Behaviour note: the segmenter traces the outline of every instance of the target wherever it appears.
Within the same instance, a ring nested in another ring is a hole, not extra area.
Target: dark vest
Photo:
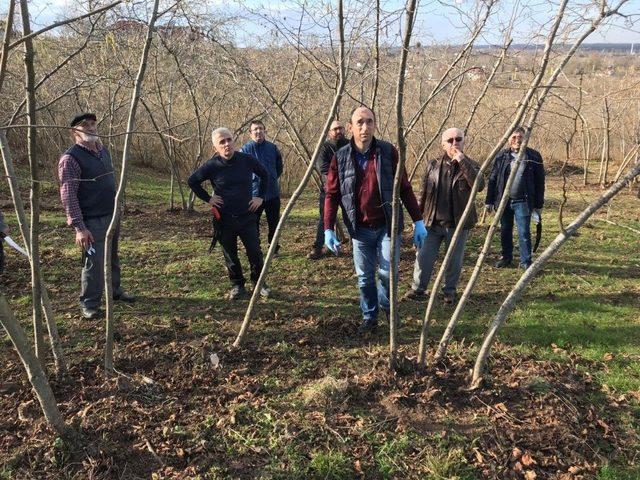
[[[76,144],[68,149],[65,153],[72,156],[79,164],[81,171],[81,179],[77,195],[83,218],[94,218],[113,214],[116,194],[115,175],[110,154],[105,147],[101,149],[100,154],[92,153]],[[96,181],[86,181],[93,179]]]
[[[351,236],[355,236],[356,226],[357,195],[356,186],[356,170],[355,161],[350,142],[336,152],[339,182],[341,195],[341,204],[343,212],[343,220]],[[375,138],[371,146],[375,149],[376,172],[380,196],[388,233],[391,234],[393,186],[394,173],[393,162],[393,145]],[[402,208],[400,208],[398,231],[401,232],[403,228],[403,219]]]

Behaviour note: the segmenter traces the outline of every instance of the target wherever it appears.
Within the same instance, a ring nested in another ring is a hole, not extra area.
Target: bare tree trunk
[[[65,436],[68,432],[59,410],[53,393],[45,373],[38,359],[34,354],[30,346],[24,331],[15,317],[3,294],[0,291],[0,322],[7,333],[16,350],[25,369],[29,380],[33,388],[44,415],[49,426],[60,436]]]
[[[614,178],[614,182],[618,180],[631,161],[640,149],[640,144],[636,144],[628,153],[624,158],[619,167],[615,177]],[[640,139],[636,140],[640,142]]]
[[[248,330],[253,312],[261,289],[264,283],[284,225],[293,207],[304,190],[315,168],[315,164],[323,143],[341,100],[346,81],[345,74],[345,49],[343,4],[342,0],[338,0],[337,10],[338,16],[339,44],[339,80],[334,99],[329,113],[326,118],[324,126],[306,171],[298,186],[290,198],[281,216],[265,259],[263,268],[254,288],[242,325],[233,346],[239,348]]]
[[[132,98],[123,149],[120,180],[115,199],[115,207],[105,240],[104,276],[105,280],[106,324],[105,369],[108,374],[114,372],[113,349],[114,345],[113,294],[111,262],[112,262],[112,245],[115,232],[119,225],[122,212],[122,203],[125,191],[128,169],[129,154],[133,132],[135,128],[136,113],[147,63],[148,55],[151,45],[158,13],[159,0],[154,0],[153,9],[147,28],[146,40],[142,50],[140,63],[132,94]]]
[[[471,190],[469,200],[455,230],[437,276],[434,282],[423,322],[419,348],[418,361],[419,366],[424,366],[426,360],[428,329],[432,310],[439,286],[442,281],[458,239],[469,215],[474,206],[475,199],[482,181],[482,176],[495,156],[502,147],[521,120],[530,101],[540,84],[546,71],[553,43],[565,11],[567,0],[563,0],[559,6],[555,19],[548,35],[539,71],[531,83],[518,108],[514,119],[507,130],[480,167],[477,177]],[[468,284],[460,300],[459,305],[466,299],[464,294],[468,295],[472,287]],[[452,329],[451,320],[447,330]],[[502,213],[499,209],[496,218]],[[488,235],[492,235],[491,228]],[[492,228],[496,222],[495,219]]]
[[[2,46],[2,50],[0,58],[0,90],[1,92],[6,72],[8,55],[9,55],[9,47],[11,39],[11,34],[13,30],[13,24],[15,9],[15,0],[9,0],[8,11],[4,27],[5,29]]]
[[[584,186],[588,185],[588,181],[589,167],[591,151],[591,140],[590,136],[589,127],[585,118],[581,116],[582,122],[582,128],[581,132],[582,138],[584,160],[583,163],[583,184]]]
[[[0,130],[0,151],[2,156],[6,174],[15,209],[17,221],[21,232],[26,249],[31,260],[31,248],[29,227],[27,224],[26,215],[21,197],[13,164],[12,156],[6,138],[5,132]],[[57,328],[50,300],[43,279],[40,277],[41,287],[41,303],[44,313],[48,329],[56,371],[56,375],[63,375],[67,370],[66,361]]]
[[[27,110],[28,114],[27,145],[31,177],[30,206],[30,259],[32,283],[32,300],[33,322],[35,345],[35,355],[44,367],[45,363],[44,333],[43,329],[41,301],[42,297],[41,291],[39,245],[40,188],[36,138],[36,122],[34,53],[32,39],[28,36],[31,34],[29,14],[27,0],[20,0],[23,34],[27,38],[24,42],[24,63],[25,69]]]
[[[398,147],[398,162],[395,173],[393,186],[390,254],[390,316],[389,320],[390,338],[390,345],[389,368],[395,369],[397,365],[397,345],[396,332],[399,319],[397,308],[397,290],[398,263],[396,257],[401,241],[401,232],[399,232],[399,219],[401,205],[400,190],[402,179],[405,174],[406,152],[407,148],[404,133],[403,103],[404,97],[405,73],[416,9],[416,0],[407,0],[405,11],[405,21],[403,47],[400,59],[397,81],[396,99],[395,103],[397,132],[396,140]]]
[[[601,187],[605,187],[607,182],[607,177],[610,158],[610,113],[608,99],[605,95],[604,99],[603,120],[604,135],[605,135],[603,144],[601,160],[600,175],[599,182]]]
[[[481,385],[485,368],[490,351],[499,330],[515,307],[516,303],[522,295],[523,291],[535,276],[547,262],[572,235],[598,210],[616,195],[640,173],[640,162],[637,162],[633,169],[609,188],[603,195],[593,202],[567,227],[566,231],[560,233],[524,273],[505,299],[494,318],[477,357],[473,371],[472,388],[477,388]]]
[[[376,0],[376,26],[375,35],[374,54],[375,58],[374,69],[374,80],[372,92],[371,103],[371,107],[374,112],[378,94],[379,83],[380,65],[380,46],[379,44],[381,12],[380,0]]]

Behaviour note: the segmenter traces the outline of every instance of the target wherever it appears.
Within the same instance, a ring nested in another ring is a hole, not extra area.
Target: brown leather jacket
[[[463,160],[459,163],[459,169],[454,178],[451,187],[453,190],[453,214],[457,225],[467,204],[472,186],[479,172],[480,166],[477,162],[465,156]],[[448,158],[445,154],[439,158],[429,161],[424,176],[421,194],[419,200],[419,205],[422,213],[425,226],[430,227],[435,216],[436,201],[438,189],[440,167],[443,160]],[[474,206],[465,224],[464,229],[470,229],[477,223],[477,213]],[[479,189],[480,192],[484,187],[484,180],[482,177]]]

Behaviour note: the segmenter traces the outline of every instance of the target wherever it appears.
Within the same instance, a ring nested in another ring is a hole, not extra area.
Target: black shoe
[[[123,291],[122,293],[118,295],[114,295],[114,300],[118,301],[122,301],[128,303],[132,303],[136,301],[136,297],[135,296]]]
[[[101,309],[97,308],[93,308],[82,306],[81,309],[82,314],[83,318],[88,319],[95,319],[100,318],[103,316],[103,312]]]
[[[358,333],[361,334],[370,333],[374,333],[377,329],[377,320],[364,320],[358,328]]]
[[[519,264],[519,268],[524,269],[522,270],[526,270],[531,266],[531,262],[526,264],[521,263]]]
[[[495,268],[508,268],[512,266],[512,260],[507,260],[503,258],[502,258],[495,264]]]
[[[455,292],[451,293],[444,293],[444,304],[449,305],[453,305],[455,302],[457,298],[457,296]]]
[[[246,295],[247,292],[244,286],[240,285],[236,285],[229,291],[228,295],[228,299],[234,301],[232,300],[236,300],[241,297]]]

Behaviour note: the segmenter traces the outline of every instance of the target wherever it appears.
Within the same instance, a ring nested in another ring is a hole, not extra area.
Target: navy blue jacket
[[[200,185],[205,181],[209,180],[213,188],[214,193],[223,199],[222,213],[238,215],[245,214],[249,211],[249,205],[252,195],[252,186],[253,174],[266,181],[267,173],[258,161],[250,155],[240,152],[236,152],[229,160],[224,160],[216,154],[193,173],[188,180],[188,184],[198,198],[208,203],[212,196]],[[257,196],[264,199],[264,186],[262,186]]]
[[[281,154],[276,145],[266,140],[260,143],[251,140],[242,146],[240,151],[255,157],[267,172],[268,178],[266,185],[266,191],[264,199],[266,201],[279,198],[280,194],[278,180],[283,170],[283,162]],[[253,180],[253,196],[258,196],[260,178],[254,175]]]
[[[545,180],[545,175],[542,158],[539,152],[533,149],[526,148],[526,163],[523,178],[526,200],[530,210],[543,208],[544,202]],[[512,158],[511,154],[511,150],[507,148],[501,151],[495,158],[492,171],[489,178],[487,193],[485,204],[497,206],[501,199],[503,194],[505,185],[510,171],[510,166]]]

